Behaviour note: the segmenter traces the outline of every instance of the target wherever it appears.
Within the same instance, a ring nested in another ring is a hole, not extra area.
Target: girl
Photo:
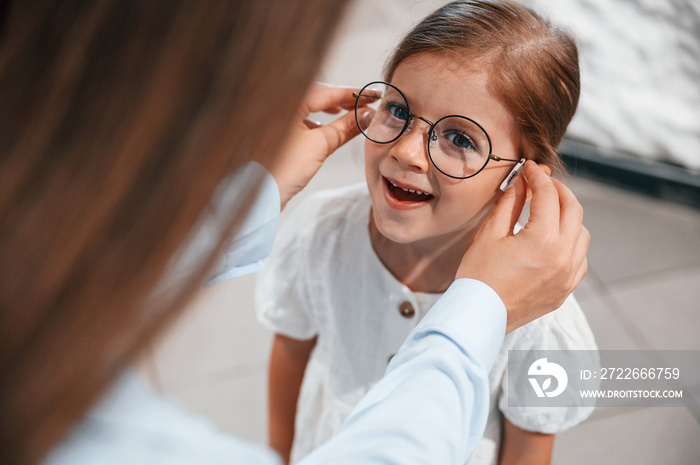
[[[453,280],[461,259],[501,193],[499,188],[521,158],[531,159],[557,172],[562,168],[555,151],[576,108],[579,94],[578,52],[572,38],[527,9],[509,1],[464,0],[451,3],[428,16],[403,39],[387,63],[384,81],[373,82],[357,94],[358,102],[372,102],[370,110],[355,109],[357,121],[367,139],[365,147],[366,184],[319,193],[297,209],[279,235],[267,269],[260,278],[257,297],[259,319],[276,333],[270,365],[270,443],[287,460],[296,461],[327,440],[366,392],[380,377],[408,334]],[[550,463],[554,434],[578,423],[590,415],[590,408],[509,408],[505,379],[508,350],[551,349],[595,349],[594,337],[576,301],[571,296],[561,309],[508,334],[490,374],[491,412],[485,434],[467,463]]]

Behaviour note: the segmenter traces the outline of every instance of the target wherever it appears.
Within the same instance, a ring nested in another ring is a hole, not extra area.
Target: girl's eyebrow
[[[386,93],[386,96],[389,97],[401,97],[401,94],[395,90],[390,88],[389,88]],[[405,92],[403,90],[400,92],[404,93],[404,97],[405,96]],[[406,95],[406,99],[408,103],[408,98]]]

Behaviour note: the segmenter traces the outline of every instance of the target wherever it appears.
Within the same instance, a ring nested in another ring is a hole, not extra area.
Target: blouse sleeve
[[[270,254],[276,233],[280,211],[280,200],[278,187],[273,177],[263,166],[256,162],[250,162],[237,172],[222,192],[218,194],[210,215],[214,218],[225,216],[239,202],[243,192],[252,191],[259,181],[259,189],[248,214],[236,234],[229,242],[226,253],[215,270],[213,275],[206,285],[212,285],[236,277],[261,270],[262,266],[261,260]]]
[[[241,209],[241,199],[247,200],[253,194],[252,202],[245,217],[228,243],[226,252],[210,270],[208,286],[262,269],[261,260],[269,254],[275,237],[280,211],[280,200],[278,187],[273,177],[261,164],[252,161],[245,164],[222,182],[213,196],[200,221],[193,230],[193,236],[174,257],[168,269],[154,292],[155,295],[169,295],[182,286],[183,280],[187,280],[192,272],[204,265],[219,242],[232,215]]]
[[[309,249],[310,234],[314,228],[307,201],[298,206],[289,216],[279,229],[272,252],[266,260],[264,269],[258,276],[255,298],[256,315],[261,324],[275,332],[296,339],[309,339],[317,334],[317,327],[308,293]]]
[[[112,388],[83,418],[70,434],[57,444],[43,460],[41,465],[209,465],[245,464],[250,465],[282,465],[277,453],[260,445],[253,444],[219,431],[211,420],[191,414],[176,403],[156,394],[139,375],[132,371],[127,371],[116,382]]]
[[[560,308],[516,330],[519,333],[511,350],[567,350],[590,351],[591,356],[596,357],[597,346],[591,329],[577,301],[571,294]],[[556,434],[572,427],[588,418],[594,410],[593,406],[556,407],[516,407],[508,405],[518,404],[518,392],[509,392],[507,368],[501,383],[502,391],[499,401],[499,409],[510,422],[521,429],[548,434]]]

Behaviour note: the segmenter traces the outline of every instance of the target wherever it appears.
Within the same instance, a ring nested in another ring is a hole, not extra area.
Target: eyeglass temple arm
[[[490,154],[489,157],[491,159],[498,162],[499,161],[508,161],[518,163],[522,160],[518,159],[511,159],[503,158],[494,154]]]
[[[378,96],[366,94],[361,95],[357,92],[353,92],[352,95],[354,98],[359,99],[360,97],[369,98],[373,98],[378,99],[382,97],[380,96]]]

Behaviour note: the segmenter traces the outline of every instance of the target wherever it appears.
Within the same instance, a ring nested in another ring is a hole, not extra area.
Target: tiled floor
[[[585,223],[592,235],[589,257],[590,271],[576,294],[588,318],[601,349],[700,349],[700,211],[612,188],[573,176],[569,181],[585,210]],[[265,441],[266,367],[271,334],[255,322],[252,298],[254,275],[204,289],[192,307],[159,344],[142,365],[157,389],[182,401],[191,410],[211,417],[222,429],[255,441]],[[700,464],[700,405],[697,399],[688,399],[686,408],[599,408],[588,421],[560,435],[556,441],[553,464]],[[377,78],[387,52],[405,28],[441,2],[416,2],[408,11],[399,0],[376,2],[360,0],[350,13],[319,80],[356,86]],[[356,140],[329,160],[307,190],[289,205],[290,210],[305,196],[313,191],[363,181],[361,142]]]
[[[574,178],[570,183],[585,209],[585,225],[590,229],[592,240],[589,253],[590,270],[577,295],[596,337],[600,349],[623,350],[635,349],[678,350],[700,350],[700,222],[700,211],[645,197],[588,181]],[[559,435],[555,444],[554,464],[700,464],[700,406],[697,398],[687,398],[686,407],[611,408],[597,409],[588,421]]]

